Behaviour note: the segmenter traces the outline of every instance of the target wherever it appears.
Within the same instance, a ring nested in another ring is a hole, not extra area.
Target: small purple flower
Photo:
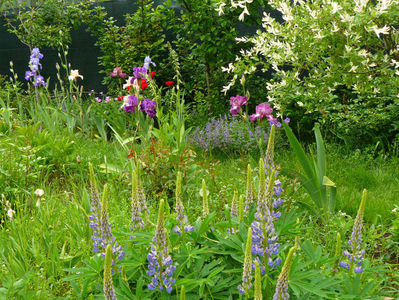
[[[43,54],[41,54],[39,48],[33,48],[31,54],[31,58],[37,57],[37,58],[41,59],[43,58]]]
[[[149,99],[144,99],[141,104],[141,110],[145,112],[150,118],[154,118],[156,115],[156,101],[153,101]]]
[[[360,266],[358,266],[354,268],[354,272],[357,273],[361,273],[365,270]]]
[[[288,117],[284,119],[284,121],[285,123],[289,123],[290,122],[290,118]]]
[[[33,77],[34,77],[36,73],[31,71],[26,71],[25,74],[25,78],[28,82],[32,76]]]
[[[39,75],[38,74],[35,78],[35,81],[33,85],[36,87],[40,85],[46,86],[47,83],[44,80],[43,76]]]
[[[138,104],[138,100],[136,96],[134,95],[128,95],[123,98],[124,102],[123,106],[122,106],[125,111],[125,112],[130,113],[130,112],[134,113],[136,108],[137,108]]]
[[[134,79],[132,80],[137,79],[145,79],[145,75],[147,74],[147,69],[144,67],[134,67],[133,70],[133,75]]]
[[[185,227],[185,231],[188,232],[193,232],[195,228],[191,225],[186,225]]]
[[[146,56],[144,60],[144,63],[143,68],[144,68],[148,71],[151,63],[155,68],[156,66],[157,65],[153,62],[152,61],[150,57],[148,56]]]
[[[350,269],[350,265],[346,262],[339,262],[339,266],[345,269],[349,270]]]

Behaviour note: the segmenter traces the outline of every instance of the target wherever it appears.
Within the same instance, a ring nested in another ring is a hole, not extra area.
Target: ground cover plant
[[[159,50],[169,67],[157,61],[158,56],[143,52],[155,45],[130,45],[128,50],[135,53],[131,61],[113,65],[111,57],[102,57],[111,89],[106,92],[84,90],[85,75],[68,63],[68,47],[61,49],[57,78],[45,78],[41,73],[45,57],[38,47],[32,47],[30,57],[26,58],[25,82],[20,82],[11,62],[11,78],[0,79],[0,299],[326,299],[394,299],[399,297],[399,203],[397,197],[399,193],[397,146],[370,145],[366,147],[337,144],[326,129],[327,119],[313,124],[313,131],[307,132],[307,144],[300,141],[294,122],[300,112],[271,101],[261,103],[247,86],[245,70],[240,82],[241,93],[226,96],[226,105],[217,105],[225,114],[201,119],[198,109],[212,115],[212,105],[198,106],[198,101],[190,102],[191,86],[206,79],[210,74],[192,81],[184,75],[188,57],[201,68],[213,50],[202,53],[201,45],[194,44],[191,55],[182,59],[178,54],[180,40],[175,43],[164,43]],[[213,2],[196,17],[206,20],[208,10],[213,7],[217,15],[229,14],[244,21],[262,1]],[[397,2],[380,1],[377,6],[367,2],[357,2],[341,9],[373,13],[376,8],[383,11],[383,21],[392,18],[382,7],[396,7]],[[296,21],[304,11],[302,2],[292,3],[270,1],[271,5],[283,9],[285,17],[292,9]],[[189,10],[203,10],[202,5],[185,4],[187,11],[179,24],[188,30],[198,22]],[[161,9],[152,12],[149,2],[143,0],[140,12],[161,18]],[[139,25],[139,13],[131,17],[127,27]],[[234,68],[242,67],[241,62],[251,56],[244,52]],[[288,26],[292,19],[285,22],[274,26]],[[107,28],[107,37],[113,27],[112,21]]]

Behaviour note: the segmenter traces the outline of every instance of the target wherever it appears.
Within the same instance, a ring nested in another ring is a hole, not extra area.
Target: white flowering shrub
[[[280,14],[273,13],[278,19],[272,17],[270,13],[264,13],[262,24],[263,30],[258,30],[255,36],[238,38],[238,42],[249,43],[253,46],[248,50],[241,50],[241,56],[223,70],[232,73],[233,79],[224,89],[225,92],[244,75],[254,73],[260,66],[264,72],[274,69],[273,79],[267,83],[268,99],[278,109],[293,118],[300,112],[296,117],[300,119],[304,113],[319,121],[339,136],[352,138],[356,135],[360,138],[366,135],[376,136],[381,130],[389,131],[392,123],[399,119],[397,110],[391,109],[392,105],[399,105],[399,0],[343,0],[339,1],[323,0],[306,1],[298,0],[270,0],[269,5]],[[240,1],[245,5],[247,1]]]

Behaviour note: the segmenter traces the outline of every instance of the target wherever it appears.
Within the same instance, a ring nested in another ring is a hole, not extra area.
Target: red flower
[[[130,91],[130,86],[128,86],[126,87],[127,91]]]
[[[174,81],[166,81],[165,84],[167,86],[172,86],[174,83]]]
[[[151,78],[153,78],[155,76],[156,72],[154,71],[153,71],[149,74],[151,74]]]
[[[141,89],[144,90],[148,87],[148,85],[146,81],[146,79],[142,79],[141,84]]]
[[[123,96],[118,96],[117,99],[118,101],[122,101],[122,100],[125,95],[121,95]]]

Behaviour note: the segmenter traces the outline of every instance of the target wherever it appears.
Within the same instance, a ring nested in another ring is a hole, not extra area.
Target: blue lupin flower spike
[[[176,186],[175,195],[176,199],[175,208],[177,216],[176,217],[176,221],[179,223],[173,229],[174,232],[179,235],[183,232],[192,232],[194,229],[194,227],[188,224],[187,217],[184,213],[184,206],[181,197],[182,176],[180,171],[179,170],[177,175],[176,182]]]
[[[105,184],[103,194],[101,213],[100,227],[101,237],[100,243],[104,251],[103,250],[102,256],[105,257],[105,251],[108,245],[111,245],[113,254],[119,260],[123,258],[125,253],[122,249],[122,246],[118,244],[115,237],[112,233],[111,229],[111,225],[109,221],[108,210],[107,194],[108,186],[109,185]]]
[[[252,257],[251,253],[252,243],[252,232],[251,228],[248,228],[248,233],[245,251],[242,279],[242,284],[238,286],[239,294],[240,292],[241,295],[245,293],[247,296],[249,291],[252,286]]]
[[[273,256],[277,255],[279,250],[278,236],[275,231],[274,222],[280,215],[280,213],[275,211],[281,203],[277,203],[277,200],[272,202],[273,196],[277,193],[279,197],[281,193],[280,187],[281,183],[278,181],[276,186],[276,173],[273,160],[275,128],[273,124],[271,131],[265,159],[260,159],[259,164],[259,184],[257,206],[257,210],[255,214],[255,219],[251,224],[253,240],[252,248],[252,252],[255,256],[255,260],[258,261],[262,274],[264,274],[267,266],[272,269],[276,268],[282,261],[278,258],[273,259]],[[267,176],[267,185],[266,182],[266,174]]]
[[[90,210],[91,214],[89,215],[90,225],[93,231],[92,239],[93,241],[93,252],[97,253],[100,249],[101,234],[99,226],[100,226],[101,210],[101,203],[100,196],[98,191],[95,177],[93,167],[91,163],[89,163],[90,179],[90,183],[89,187],[91,204]]]
[[[288,283],[293,256],[296,247],[292,247],[289,251],[289,252],[285,261],[281,272],[278,278],[274,296],[273,295],[273,300],[288,300],[290,296],[289,297],[288,288]]]
[[[168,243],[167,245],[164,223],[164,208],[165,204],[163,199],[161,199],[159,208],[158,219],[155,234],[151,244],[151,251],[147,256],[147,260],[149,263],[148,267],[147,274],[152,277],[151,282],[147,285],[148,289],[153,290],[158,289],[161,291],[165,290],[170,294],[172,290],[172,286],[176,281],[173,277],[173,273],[175,269],[171,256],[169,254]]]
[[[106,300],[117,300],[112,278],[112,246],[108,245],[106,250],[104,266],[104,271],[103,286],[104,296]]]
[[[364,213],[367,194],[367,190],[364,188],[361,203],[358,210],[357,215],[355,219],[352,231],[351,237],[348,241],[349,246],[350,244],[351,252],[346,249],[343,253],[347,260],[348,261],[341,261],[338,266],[348,270],[352,270],[356,273],[362,273],[364,270],[362,266],[363,258],[365,251],[361,249],[362,239],[363,223],[363,219]]]

